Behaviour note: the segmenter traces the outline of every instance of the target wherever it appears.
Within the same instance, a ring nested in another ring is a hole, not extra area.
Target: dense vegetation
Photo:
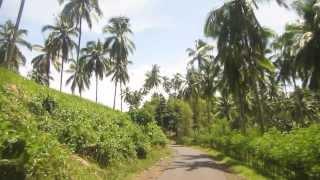
[[[308,128],[298,128],[286,133],[280,131],[276,129],[271,129],[262,136],[256,131],[253,130],[249,133],[245,135],[235,130],[230,129],[230,126],[226,120],[217,120],[217,122],[209,128],[195,131],[191,138],[186,140],[185,143],[199,145],[216,149],[221,151],[229,156],[239,160],[245,164],[256,169],[271,178],[276,179],[318,179],[320,174],[319,169],[319,149],[320,125],[313,125]]]
[[[44,87],[37,85],[3,69],[0,69],[1,73],[0,82],[0,105],[1,109],[0,118],[0,179],[22,179],[22,177],[27,177],[27,179],[77,179],[77,176],[81,177],[81,171],[91,179],[95,179],[104,178],[102,169],[117,166],[130,161],[147,158],[153,146],[164,146],[167,142],[166,138],[159,127],[153,121],[140,125],[133,123],[128,115],[111,110],[106,107],[68,95],[62,94]],[[99,165],[96,170],[92,170],[77,160],[80,156]],[[80,169],[72,169],[77,166]],[[78,166],[73,165],[78,162]],[[71,155],[74,153],[78,155]]]
[[[276,0],[277,4],[297,13],[299,19],[295,23],[288,22],[284,33],[279,35],[261,25],[255,13],[259,8],[261,0],[228,0],[221,6],[208,13],[203,34],[214,43],[197,40],[194,48],[187,49],[189,60],[186,74],[176,74],[172,77],[161,76],[159,65],[154,65],[146,75],[145,85],[138,90],[132,90],[124,87],[130,79],[127,69],[130,62],[127,57],[134,52],[135,44],[129,39],[132,33],[129,18],[123,17],[113,17],[102,31],[108,35],[105,41],[89,41],[86,47],[81,48],[82,26],[84,20],[91,29],[92,25],[91,15],[102,16],[98,0],[59,0],[64,7],[55,25],[44,26],[43,31],[47,33],[44,46],[37,46],[42,53],[33,59],[33,69],[29,77],[40,84],[50,86],[52,65],[60,72],[60,92],[63,85],[64,65],[71,63],[68,70],[71,75],[67,80],[73,92],[78,88],[80,96],[83,90],[90,87],[90,80],[94,77],[97,96],[99,80],[109,75],[115,84],[114,109],[119,85],[121,105],[124,100],[130,107],[128,115],[112,111],[104,107],[51,91],[46,88],[27,83],[12,74],[1,76],[1,124],[1,156],[6,161],[1,161],[1,165],[8,169],[5,173],[10,173],[10,167],[31,177],[43,176],[44,172],[53,177],[69,176],[63,155],[72,152],[88,157],[103,167],[134,158],[145,158],[153,145],[164,145],[167,141],[158,126],[179,143],[202,145],[217,149],[274,179],[320,179],[320,125],[320,60],[319,48],[320,38],[320,0]],[[19,48],[23,45],[31,50],[31,45],[24,40],[27,30],[18,29],[23,8],[20,9],[16,25],[9,21],[0,27],[0,65],[12,71],[18,72],[20,65],[25,63],[26,59]],[[152,98],[144,102],[144,97],[155,91]],[[72,54],[76,54],[77,59],[71,60]],[[21,7],[25,4],[22,0]]]
[[[154,65],[151,71],[147,73],[144,88],[133,93],[127,93],[132,112],[140,104],[140,100],[132,101],[144,95],[144,89],[151,89],[164,90],[166,95],[154,94],[151,100],[145,103],[141,109],[146,114],[151,115],[164,130],[179,143],[201,145],[219,150],[228,155],[259,171],[272,179],[320,179],[319,161],[320,153],[319,148],[320,128],[319,124],[320,116],[320,101],[319,86],[320,78],[318,74],[320,70],[318,45],[319,17],[319,3],[315,0],[303,0],[295,1],[290,5],[291,10],[295,10],[301,18],[299,22],[288,24],[283,35],[277,35],[269,29],[262,27],[255,15],[255,11],[259,6],[258,1],[237,0],[226,2],[220,7],[209,13],[204,30],[206,36],[215,40],[216,46],[201,40],[196,41],[195,49],[186,49],[190,58],[186,75],[177,74],[171,78],[160,75],[160,67]],[[290,7],[283,1],[278,1],[279,5]]]

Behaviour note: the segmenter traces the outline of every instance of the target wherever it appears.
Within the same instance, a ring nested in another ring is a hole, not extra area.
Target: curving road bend
[[[160,180],[240,180],[244,179],[230,173],[227,168],[214,162],[209,156],[205,154],[200,151],[187,147],[176,145],[172,145],[171,148],[176,152],[169,166],[164,168],[162,173],[159,177],[155,179]]]

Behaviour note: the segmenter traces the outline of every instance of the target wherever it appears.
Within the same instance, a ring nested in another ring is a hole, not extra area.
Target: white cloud
[[[60,8],[57,0],[33,0],[29,1],[26,1],[22,19],[32,23],[44,24],[47,24],[53,22],[54,18],[58,13]],[[6,0],[8,1],[4,1],[2,9],[0,11],[0,17],[10,18],[11,19],[15,19],[18,13],[20,2],[20,0]]]
[[[159,28],[170,26],[170,20],[169,18],[155,13],[154,9],[156,6],[159,0],[116,0],[118,1],[110,0],[100,0],[100,6],[103,12],[104,17],[100,18],[94,18],[93,32],[97,33],[101,33],[102,27],[107,23],[109,18],[121,15],[131,17],[132,27],[135,32],[140,32],[146,30],[146,29]],[[31,1],[26,1],[26,2],[23,14],[23,19],[27,22],[41,25],[53,23],[55,18],[60,12],[62,7],[59,4],[57,0],[33,0]],[[17,15],[19,7],[19,0],[4,1],[3,7],[0,11],[0,17],[15,19]],[[90,31],[88,27],[84,26],[85,31]]]
[[[165,28],[171,26],[170,18],[163,15],[156,14],[155,9],[159,0],[120,0],[116,1],[106,0],[104,1],[100,1],[100,6],[103,12],[103,17],[99,21],[99,22],[94,25],[93,30],[96,33],[101,33],[101,29],[106,25],[109,18],[116,16],[125,16],[130,17],[132,25],[133,32],[139,32],[150,29],[157,28]],[[89,30],[87,27],[86,29],[88,32]]]
[[[289,10],[283,7],[278,6],[275,1],[273,1],[269,3],[263,3],[260,7],[256,12],[257,17],[261,23],[261,24],[270,28],[274,30],[278,33],[282,33],[284,30],[286,23],[295,21],[298,18],[296,14],[293,10]]]

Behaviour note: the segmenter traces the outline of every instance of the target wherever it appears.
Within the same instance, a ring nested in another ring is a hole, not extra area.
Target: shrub
[[[182,142],[183,137],[186,137],[191,135],[192,129],[192,120],[193,114],[191,109],[189,105],[183,101],[174,99],[170,99],[168,103],[168,110],[170,118],[175,122],[176,126],[175,128],[176,132],[176,140],[178,143]]]
[[[221,151],[230,156],[241,161],[254,168],[259,170],[264,173],[269,175],[273,178],[277,179],[281,178],[290,179],[320,179],[320,173],[319,168],[320,160],[320,153],[319,149],[320,145],[320,125],[314,125],[308,128],[299,128],[286,133],[281,132],[275,129],[272,129],[261,136],[256,133],[254,129],[246,135],[244,135],[239,132],[229,129],[226,121],[222,120],[218,120],[210,128],[202,130],[193,134],[193,144],[210,146]]]
[[[32,100],[28,103],[29,111],[37,115],[43,115],[46,113],[52,114],[54,111],[58,106],[58,104],[54,98],[55,97],[53,97],[49,95],[43,96],[45,95],[39,95],[41,96],[36,96],[32,98]]]
[[[20,139],[12,139],[8,140],[5,140],[1,146],[2,146],[0,153],[0,159],[2,159],[0,162],[0,179],[25,179],[26,175],[25,169],[24,166],[26,164],[27,160],[26,150],[25,149],[26,143],[24,140]]]
[[[168,142],[166,136],[161,129],[155,122],[150,122],[152,123],[148,123],[143,129],[143,132],[147,135],[150,140],[150,142],[152,145],[156,145],[165,146]]]
[[[32,120],[20,114],[11,114],[11,118],[19,118],[19,122],[8,121],[2,113],[9,109],[12,110],[13,106],[7,109],[2,109],[0,120],[0,179],[23,179],[26,177],[32,177],[42,179],[46,177],[51,178],[64,179],[68,176],[64,169],[64,161],[63,159],[67,157],[68,153],[60,147],[60,145],[53,136],[38,131],[34,125],[34,124],[28,122]]]
[[[11,171],[14,174],[24,176],[30,179],[72,179],[72,174],[69,160],[71,153],[76,153],[80,155],[96,161],[102,166],[110,166],[125,162],[147,157],[151,149],[152,145],[165,145],[167,142],[166,138],[161,129],[152,122],[142,121],[145,125],[141,126],[132,122],[129,115],[120,112],[114,111],[106,107],[72,96],[56,92],[47,88],[36,85],[13,74],[5,72],[0,78],[0,179],[15,179],[15,177],[2,173]],[[3,162],[16,162],[11,166],[5,166]],[[147,117],[146,113],[141,112],[139,117]],[[7,153],[16,154],[11,158]],[[12,169],[4,171],[4,167]],[[7,85],[13,83],[20,85]]]
[[[147,156],[151,149],[151,141],[150,137],[148,137],[147,133],[144,133],[141,128],[136,128],[133,134],[133,139],[135,143],[135,149],[137,156],[139,159],[143,159],[147,158]]]
[[[130,116],[132,120],[136,123],[140,125],[145,125],[149,123],[154,121],[154,118],[152,114],[148,111],[144,109],[141,109],[137,110],[131,110],[129,113]]]

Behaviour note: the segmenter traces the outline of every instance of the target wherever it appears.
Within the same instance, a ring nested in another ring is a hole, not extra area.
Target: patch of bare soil
[[[158,178],[169,165],[170,163],[170,157],[164,157],[166,158],[161,158],[155,165],[145,170],[139,174],[135,177],[134,176],[133,180],[154,180],[158,179]]]

